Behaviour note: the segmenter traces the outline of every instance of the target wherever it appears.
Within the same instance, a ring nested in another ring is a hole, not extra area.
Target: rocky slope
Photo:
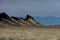
[[[0,27],[9,27],[7,26],[14,27],[43,27],[41,24],[37,23],[31,15],[27,15],[25,19],[12,16],[11,17],[6,14],[7,13],[2,12],[1,14],[0,12]]]

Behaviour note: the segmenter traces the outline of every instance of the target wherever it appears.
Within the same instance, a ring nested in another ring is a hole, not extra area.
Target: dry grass
[[[17,28],[11,29],[13,28],[10,29],[6,28],[4,29],[0,28],[0,40],[60,40],[60,29],[55,29],[43,28]]]

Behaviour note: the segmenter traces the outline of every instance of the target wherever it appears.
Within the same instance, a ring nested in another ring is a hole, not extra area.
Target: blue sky
[[[55,16],[60,17],[60,0],[0,0],[0,12],[5,12],[9,14],[9,15],[18,16],[25,16],[27,14],[31,14],[33,16],[43,16],[41,17],[46,16]]]

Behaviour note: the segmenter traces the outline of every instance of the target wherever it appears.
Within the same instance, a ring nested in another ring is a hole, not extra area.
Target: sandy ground
[[[19,28],[15,29],[9,29],[5,28],[5,29],[0,28],[0,40],[60,40],[60,29],[53,29],[49,28],[51,29],[47,28],[21,28],[17,29]]]

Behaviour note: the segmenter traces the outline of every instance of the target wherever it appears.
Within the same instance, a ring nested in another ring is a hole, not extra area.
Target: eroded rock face
[[[6,13],[2,12],[1,14],[0,12],[0,21],[2,21],[2,17],[4,19],[10,19],[10,18]]]
[[[11,18],[7,15],[7,14],[3,12],[2,14],[2,18],[7,19]]]
[[[0,12],[0,21],[2,21],[2,14]]]
[[[17,17],[12,16],[10,17],[16,20],[19,20],[19,18]]]
[[[34,18],[30,15],[27,14],[25,20],[33,19],[34,21]]]

